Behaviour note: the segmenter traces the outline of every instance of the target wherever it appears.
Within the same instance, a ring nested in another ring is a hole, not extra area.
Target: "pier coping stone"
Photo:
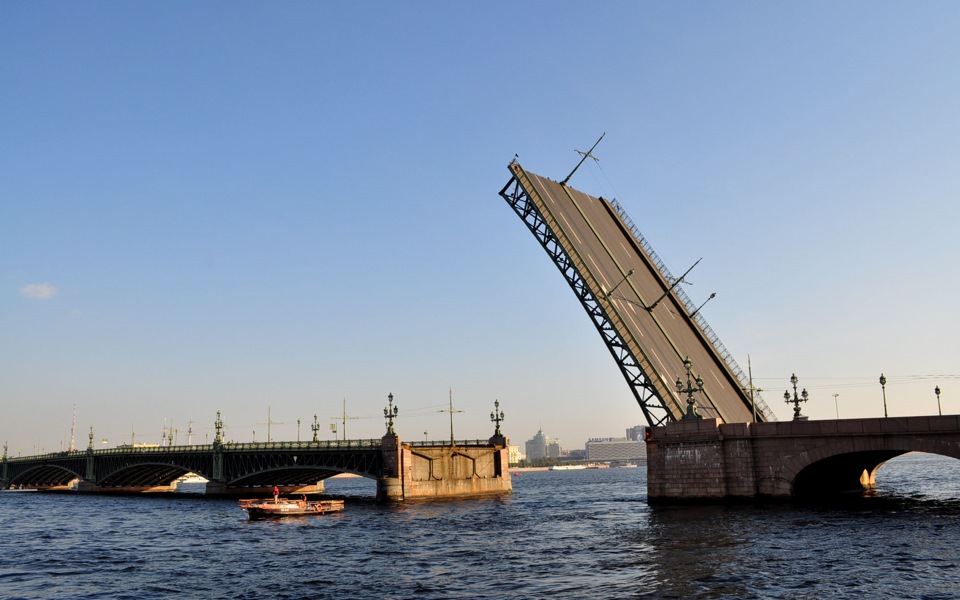
[[[719,427],[721,435],[725,437],[745,437],[749,436],[749,423],[729,423],[727,424],[721,424]]]
[[[668,423],[661,427],[651,428],[651,439],[655,441],[658,440],[664,440],[675,437],[687,437],[691,434],[708,434],[715,438],[719,433],[719,429],[722,424],[721,419],[700,419],[694,420],[690,420],[681,420]]]
[[[778,422],[768,422],[764,423],[754,423],[752,426],[753,434],[756,436],[776,436],[778,429]]]
[[[863,419],[848,420],[850,419],[841,421],[838,425],[837,432],[843,434],[864,433]]]
[[[885,418],[880,421],[880,432],[905,432],[909,431],[909,419],[905,417],[888,417],[890,418]]]

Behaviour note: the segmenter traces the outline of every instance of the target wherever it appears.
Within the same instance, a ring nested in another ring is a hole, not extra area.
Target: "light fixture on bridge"
[[[807,418],[801,416],[800,403],[808,401],[809,397],[808,391],[804,388],[800,394],[797,393],[797,387],[798,379],[794,372],[791,377],[790,381],[793,387],[793,397],[791,398],[789,391],[785,391],[784,396],[785,402],[794,404],[794,415],[793,420],[803,420]]]
[[[591,154],[603,138],[605,135],[605,131],[595,143],[586,153],[575,149],[575,151],[583,157],[581,159],[571,172],[559,185],[562,186],[566,186],[570,179],[588,157],[593,159],[598,162],[597,158]],[[515,160],[517,157],[515,154]]]
[[[498,398],[495,402],[495,409],[490,415],[491,421],[495,423],[495,436],[502,436],[501,428],[500,424],[504,419],[504,412],[499,409],[499,402]]]
[[[675,383],[678,393],[687,395],[687,409],[682,419],[701,419],[702,417],[698,412],[695,405],[694,392],[703,392],[703,381],[699,376],[692,380],[692,363],[688,356],[683,363],[686,370],[686,388],[678,375],[678,377]],[[696,388],[692,387],[694,382],[696,383]]]
[[[702,259],[702,256],[682,275],[674,281],[672,285],[655,301],[649,306],[644,306],[645,311],[652,312],[661,301],[668,296],[673,289],[681,282],[690,283],[685,281],[685,278],[697,265]]]
[[[939,386],[936,386],[934,391],[937,398],[938,409],[938,413],[941,417],[942,415],[942,411],[940,401],[940,390]]]
[[[887,404],[885,394],[885,388],[886,378],[882,372],[879,379],[879,383],[881,384],[883,396],[884,414],[884,418],[888,417]]]
[[[395,435],[394,426],[393,422],[398,413],[398,407],[393,406],[393,393],[388,393],[388,407],[384,409],[384,415],[387,422],[387,435]]]
[[[217,411],[216,415],[215,426],[215,435],[214,446],[219,446],[223,444],[223,422],[221,418],[221,412]]]
[[[691,313],[690,317],[692,318],[696,316],[699,312],[706,304],[708,302],[713,299],[716,295],[716,292],[712,293],[711,293],[709,297],[695,310]]]
[[[623,277],[620,282],[617,283],[610,291],[605,293],[604,296],[605,298],[609,298],[614,291],[627,280],[627,278],[633,275],[635,271],[634,269],[630,269]]]

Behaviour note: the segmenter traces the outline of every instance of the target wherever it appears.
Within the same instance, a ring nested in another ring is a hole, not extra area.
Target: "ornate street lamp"
[[[313,432],[313,443],[318,443],[318,432],[320,428],[318,421],[318,417],[315,413],[313,423],[311,424],[311,428]]]
[[[490,415],[491,421],[495,423],[495,436],[502,436],[500,423],[504,420],[504,412],[499,409],[499,402],[498,398],[495,402],[495,409]]]
[[[699,419],[703,417],[698,413],[695,405],[694,392],[703,392],[703,380],[698,377],[692,381],[692,363],[688,356],[683,363],[686,370],[686,388],[678,375],[678,377],[675,383],[678,394],[687,394],[687,409],[683,417],[684,420],[689,419]],[[693,387],[694,380],[697,387]]]
[[[223,444],[223,422],[221,418],[221,412],[217,411],[216,415],[215,426],[215,435],[214,446],[219,446]]]
[[[793,389],[793,397],[791,398],[789,391],[785,391],[784,396],[785,402],[789,404],[794,403],[794,415],[793,420],[801,420],[801,415],[800,402],[807,402],[809,397],[807,390],[804,388],[800,394],[797,393],[797,387],[798,379],[794,372],[790,379]]]
[[[937,398],[938,410],[938,414],[942,417],[942,413],[940,401],[940,390],[939,386],[936,386],[934,391]]]
[[[882,387],[883,396],[884,412],[884,418],[888,417],[887,406],[885,394],[885,387],[886,379],[882,372],[878,381]]]
[[[393,395],[391,392],[388,396],[388,401],[389,405],[388,408],[384,408],[384,415],[387,422],[387,435],[395,435],[393,423],[394,418],[398,415],[398,407],[393,406]]]

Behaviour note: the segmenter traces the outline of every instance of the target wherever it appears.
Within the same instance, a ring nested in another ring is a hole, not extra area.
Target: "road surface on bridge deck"
[[[680,418],[686,407],[686,396],[678,394],[674,383],[679,376],[686,383],[685,357],[689,357],[693,364],[693,374],[703,379],[704,392],[695,394],[702,416],[719,418],[726,422],[753,421],[751,404],[736,377],[672,291],[652,309],[647,310],[675,283],[666,281],[610,203],[538,175],[524,171],[538,194],[602,289],[592,291],[595,297],[608,294],[608,299],[627,329],[620,337],[630,336],[646,356],[646,361],[656,372],[647,374],[657,391],[670,395],[662,398],[676,418]],[[632,269],[634,273],[623,280]]]

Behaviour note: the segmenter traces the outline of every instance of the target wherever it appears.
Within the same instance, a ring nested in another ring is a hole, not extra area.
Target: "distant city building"
[[[540,429],[534,437],[526,442],[525,447],[527,460],[536,460],[546,458],[560,458],[562,451],[560,440],[556,439],[552,440],[547,436]]]
[[[563,451],[559,440],[552,440],[548,442],[546,451],[547,457],[552,458],[559,458],[563,455]]]
[[[646,458],[646,447],[644,442],[625,438],[592,438],[586,444],[587,459],[593,461],[609,461],[636,460]]]
[[[509,464],[518,464],[524,458],[520,450],[519,446],[513,445],[508,446],[509,456],[508,460]]]
[[[582,460],[586,460],[586,451],[583,449],[577,449],[575,450],[571,450],[567,453],[566,458],[571,461]]]
[[[626,430],[626,440],[641,441],[645,440],[645,435],[646,427],[641,425],[636,425],[638,426],[631,427]]]

